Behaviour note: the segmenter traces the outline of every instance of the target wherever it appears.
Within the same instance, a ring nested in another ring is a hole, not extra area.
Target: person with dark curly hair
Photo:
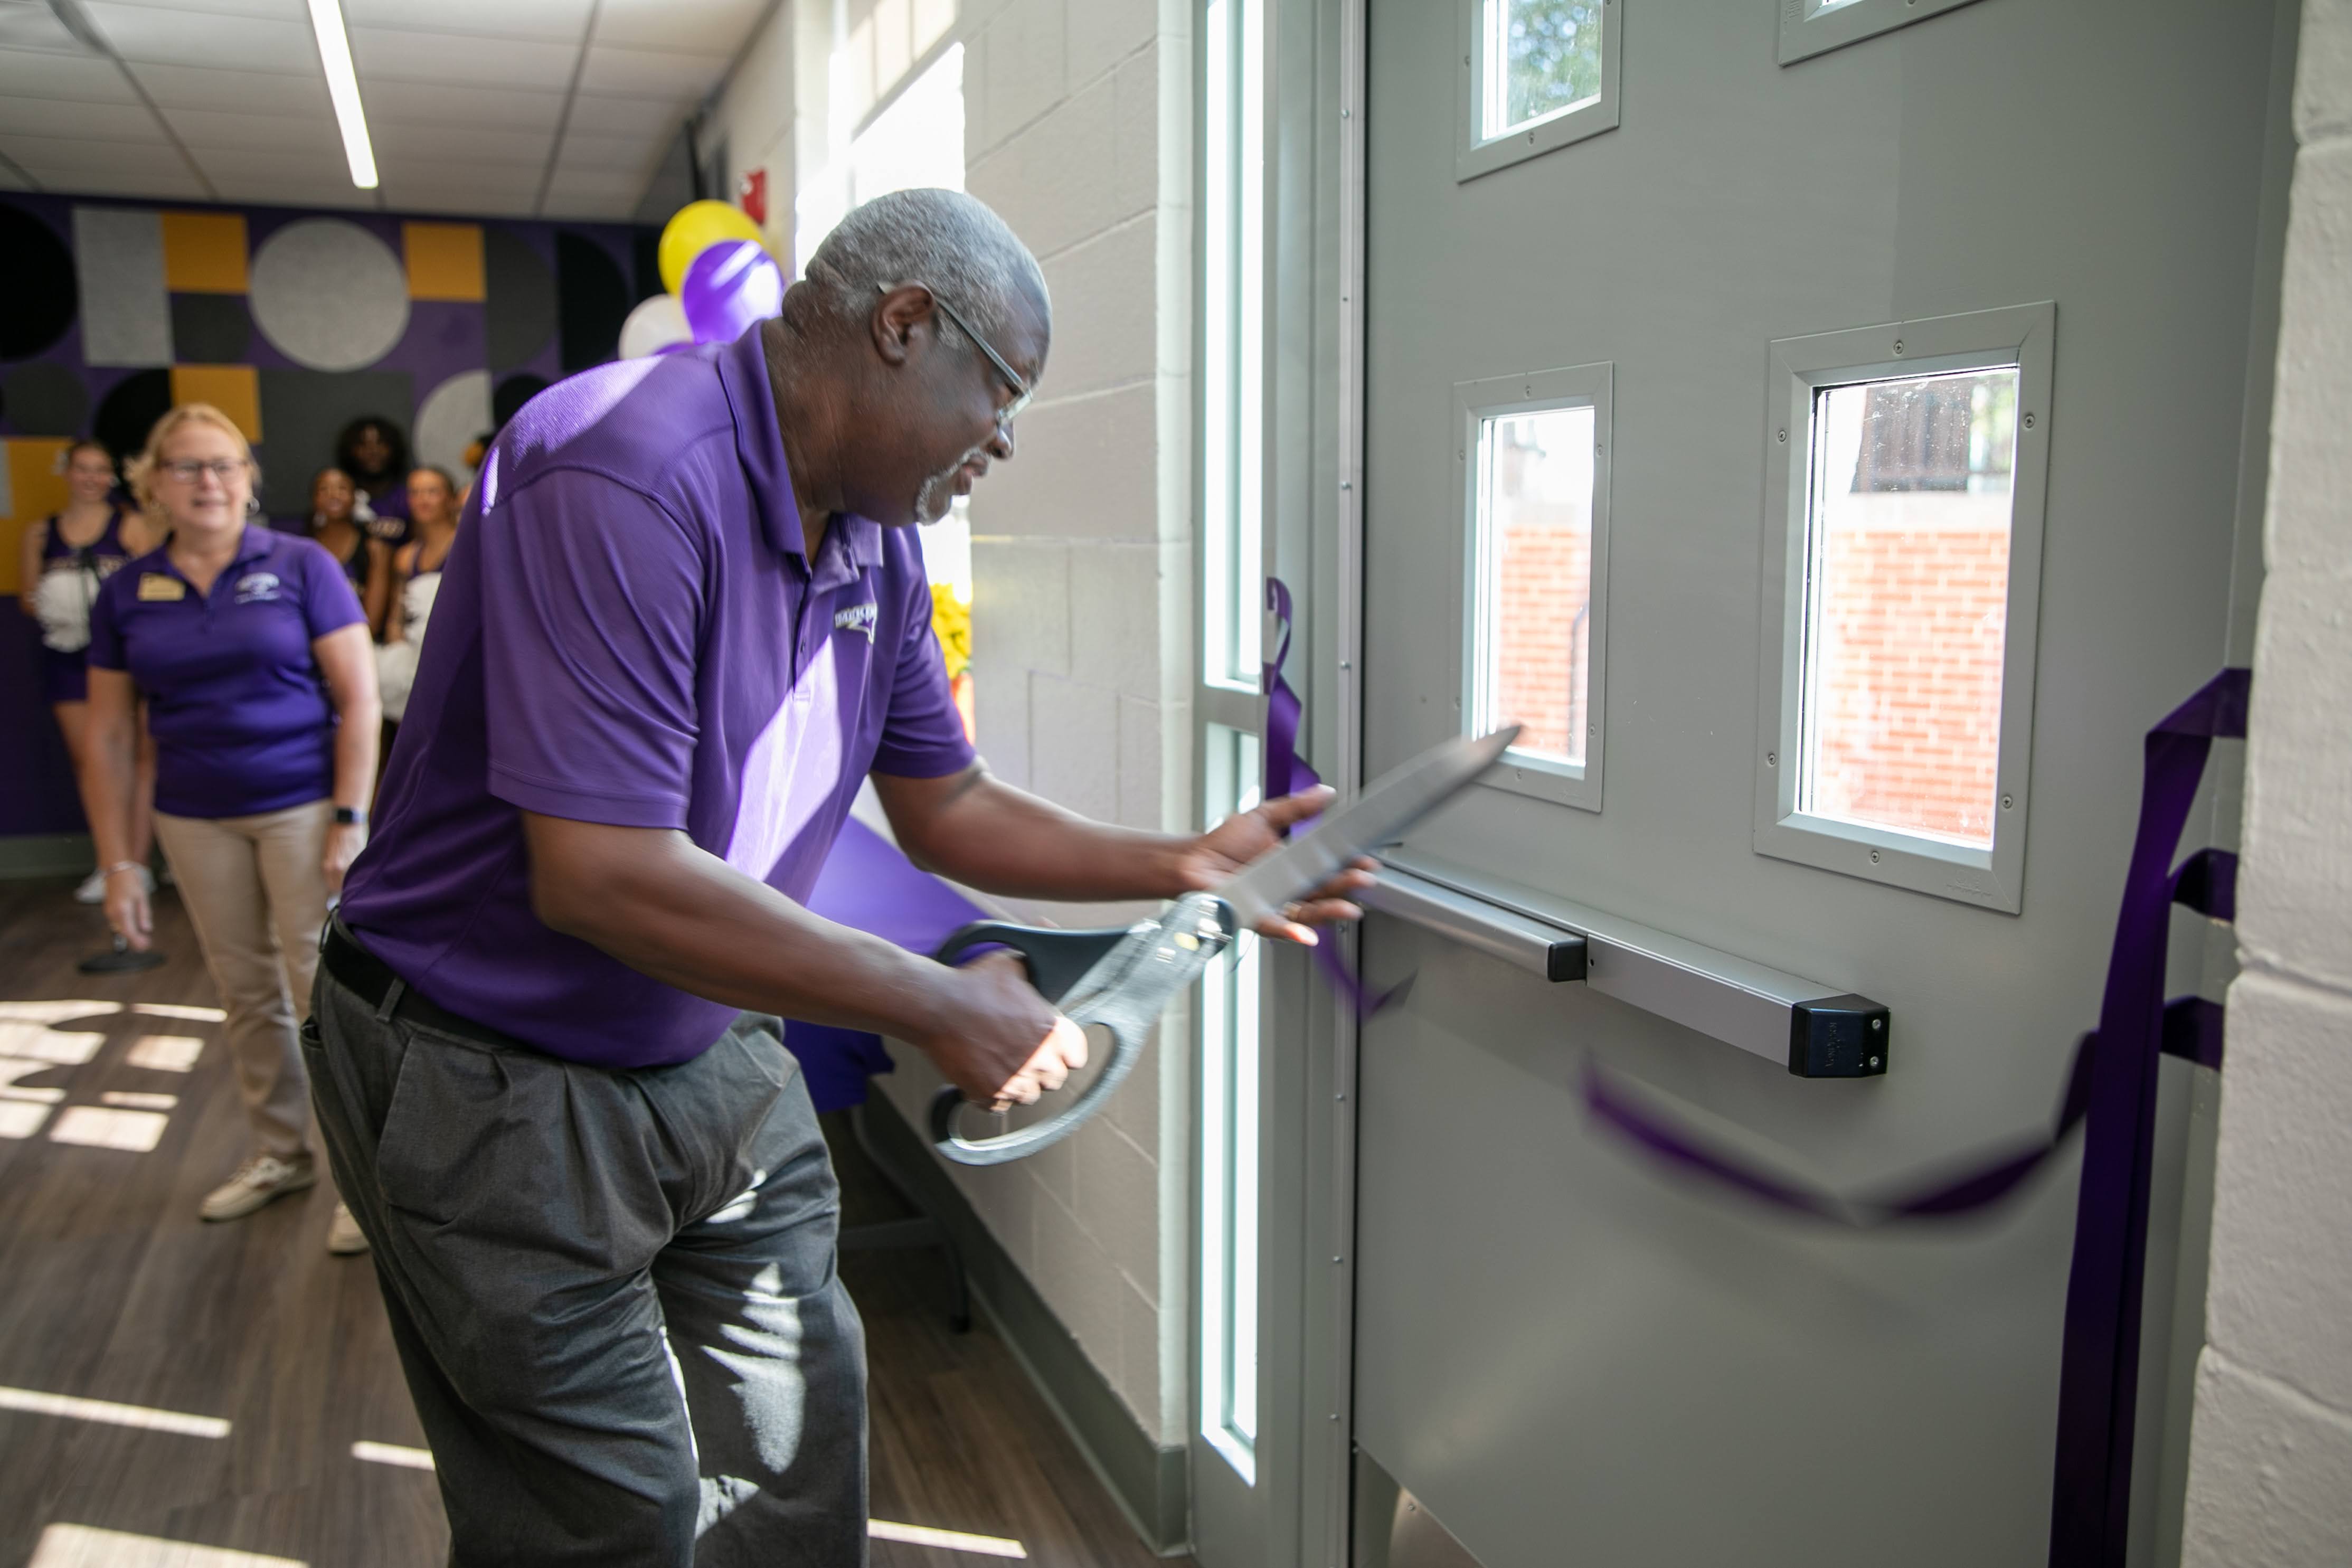
[[[349,423],[338,437],[333,466],[351,478],[364,509],[371,532],[394,551],[407,542],[410,531],[405,485],[412,466],[407,439],[398,424],[382,416],[364,416]]]

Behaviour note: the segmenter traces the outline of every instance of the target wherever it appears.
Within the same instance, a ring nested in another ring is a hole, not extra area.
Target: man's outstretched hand
[[[1337,793],[1330,786],[1321,785],[1275,799],[1230,818],[1194,840],[1180,856],[1177,868],[1186,891],[1213,890],[1254,861],[1281,846],[1285,829],[1326,809]],[[1352,866],[1275,916],[1261,921],[1256,929],[1261,935],[1312,945],[1318,941],[1313,926],[1361,919],[1362,910],[1348,897],[1373,885],[1374,862],[1360,858]]]

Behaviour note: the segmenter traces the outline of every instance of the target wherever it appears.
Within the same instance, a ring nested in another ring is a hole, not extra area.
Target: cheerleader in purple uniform
[[[89,612],[102,581],[125,562],[159,545],[144,518],[122,510],[111,498],[117,479],[110,454],[96,441],[81,440],[65,452],[69,503],[60,513],[28,527],[23,534],[19,606],[42,627],[40,689],[58,721],[88,814],[86,652],[89,638]],[[143,865],[152,848],[151,809],[154,778],[153,752],[142,734],[139,753],[131,849]],[[104,875],[94,870],[76,892],[80,902],[96,904],[104,899]]]

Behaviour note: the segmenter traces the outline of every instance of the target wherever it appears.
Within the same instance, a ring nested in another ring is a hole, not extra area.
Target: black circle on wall
[[[142,451],[153,426],[173,405],[169,370],[155,368],[134,373],[117,384],[101,399],[93,424],[93,434],[121,465]]]
[[[33,361],[15,366],[5,376],[5,409],[17,434],[35,437],[68,437],[80,433],[89,409],[88,393],[79,374],[67,367],[49,361]]]
[[[497,384],[493,396],[493,422],[501,430],[530,400],[551,384],[543,378],[529,373],[520,373],[507,377]]]
[[[615,358],[619,332],[634,302],[619,265],[597,241],[572,231],[559,231],[556,237],[560,362],[567,375]]]
[[[0,359],[21,359],[45,352],[61,339],[75,320],[78,310],[78,288],[73,260],[63,241],[48,226],[25,209],[0,203]]]

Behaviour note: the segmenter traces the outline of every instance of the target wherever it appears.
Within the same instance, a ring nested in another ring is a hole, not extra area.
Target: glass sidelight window
[[[1467,383],[1456,387],[1467,546],[1464,710],[1467,732],[1482,734],[1508,722],[1522,725],[1521,738],[1489,783],[1588,809],[1599,810],[1607,537],[1607,458],[1610,366],[1598,364]]]
[[[1213,687],[1256,690],[1261,679],[1263,425],[1265,83],[1264,0],[1208,0],[1202,22],[1202,311],[1203,679]]]
[[[1617,124],[1617,13],[1623,0],[1458,0],[1462,57],[1461,140],[1457,152],[1457,178],[1465,180],[1612,128]]]
[[[2018,907],[2026,795],[2053,311],[2042,305],[1776,342],[1769,448],[1774,500],[1767,518],[1765,696],[1758,788],[1759,850],[2011,911]]]
[[[1257,1412],[1259,1067],[1261,960],[1256,936],[1240,935],[1230,955],[1208,968],[1202,987],[1202,1142],[1199,1299],[1202,1434],[1246,1481],[1254,1485]],[[1259,804],[1260,741],[1251,732],[1212,724],[1206,729],[1208,822]]]

